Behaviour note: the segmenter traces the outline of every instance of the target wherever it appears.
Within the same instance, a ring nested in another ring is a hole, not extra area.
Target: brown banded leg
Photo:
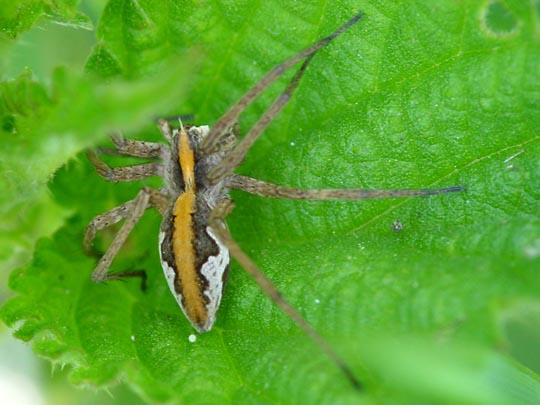
[[[227,129],[221,138],[216,148],[220,151],[227,153],[231,152],[237,146],[237,142],[240,131],[240,127],[237,121],[231,127]]]
[[[86,151],[89,159],[99,176],[110,182],[135,181],[154,176],[159,175],[161,171],[161,164],[157,162],[145,163],[136,165],[112,168],[100,159],[96,152],[92,150]]]
[[[173,131],[171,126],[169,122],[165,119],[162,119],[158,120],[158,128],[161,133],[166,140],[171,144],[172,144],[173,135]]]
[[[234,105],[226,112],[212,128],[208,136],[203,142],[201,146],[203,151],[207,154],[214,152],[222,137],[227,130],[235,123],[242,112],[267,88],[286,71],[303,59],[313,55],[354,24],[363,16],[359,14],[351,19],[329,36],[314,44],[275,67],[268,73],[256,84]]]
[[[140,287],[142,291],[145,291],[147,286],[147,275],[145,270],[130,270],[112,274],[107,274],[106,279],[107,281],[114,280],[124,280],[128,278],[141,278],[141,283]]]
[[[234,205],[231,199],[225,199],[218,202],[210,218],[210,225],[215,233],[223,244],[228,248],[231,255],[240,263],[243,268],[282,311],[287,315],[319,346],[347,377],[347,378],[356,389],[360,390],[362,386],[360,382],[355,376],[345,362],[332,348],[328,343],[316,330],[312,328],[294,307],[285,300],[280,292],[249,257],[242,250],[232,237],[226,225],[225,220],[226,216],[233,210]]]
[[[104,213],[95,216],[86,227],[83,242],[83,247],[84,251],[88,256],[93,254],[92,248],[93,242],[98,231],[108,228],[128,217],[129,213],[137,199],[136,198],[114,208]],[[145,188],[145,191],[150,194],[150,198],[151,206],[157,209],[159,213],[163,216],[167,208],[168,200],[164,194],[157,190]]]
[[[115,146],[116,149],[104,148],[99,148],[99,152],[110,155],[118,155],[145,158],[156,158],[162,156],[165,146],[161,143],[127,139],[117,133],[110,136],[110,137]]]
[[[91,247],[97,231],[104,229],[124,219],[124,223],[114,238],[106,252],[100,259],[92,275],[92,280],[98,282],[106,280],[119,278],[119,275],[108,275],[107,273],[112,261],[124,243],[136,224],[148,208],[154,207],[163,215],[167,208],[167,197],[159,191],[145,187],[139,193],[136,198],[103,214],[96,216],[89,224],[85,232],[83,244],[84,250],[87,252],[91,251]],[[125,272],[124,275],[133,276],[134,272]]]
[[[208,178],[212,184],[215,184],[232,173],[241,163],[248,151],[270,123],[281,111],[288,102],[299,83],[301,78],[314,55],[314,53],[308,56],[300,68],[293,77],[285,90],[263,114],[261,117],[230,153],[227,154],[219,164],[210,171]]]
[[[84,252],[88,255],[94,255],[93,246],[93,242],[98,231],[105,229],[119,222],[127,217],[135,201],[136,200],[131,200],[110,210],[94,217],[87,226],[84,233],[83,246]]]
[[[421,196],[435,195],[463,191],[465,187],[459,186],[449,187],[437,189],[408,189],[386,190],[354,189],[312,189],[308,190],[282,186],[241,175],[231,175],[227,180],[227,187],[244,191],[253,194],[266,197],[299,200],[357,200],[366,199],[389,198]]]

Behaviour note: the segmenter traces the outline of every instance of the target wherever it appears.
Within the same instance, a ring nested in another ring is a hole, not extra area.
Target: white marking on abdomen
[[[207,261],[201,266],[201,274],[205,277],[208,282],[208,287],[203,293],[208,297],[209,301],[207,305],[208,316],[208,320],[205,326],[206,330],[210,329],[215,321],[217,311],[219,307],[222,295],[223,287],[223,276],[230,261],[229,251],[215,235],[211,227],[207,226],[206,230],[208,234],[216,243],[219,249],[217,256],[209,256]]]
[[[172,294],[175,298],[178,304],[182,310],[185,316],[189,319],[186,314],[186,312],[182,304],[182,296],[176,291],[175,284],[176,272],[163,258],[161,247],[166,235],[164,231],[160,231],[159,236],[159,247],[160,259],[162,266],[163,271],[169,287]]]

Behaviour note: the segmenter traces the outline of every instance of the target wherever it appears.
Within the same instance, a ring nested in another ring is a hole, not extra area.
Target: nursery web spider
[[[135,198],[92,219],[85,232],[84,249],[90,253],[96,232],[124,220],[123,224],[106,252],[100,259],[91,277],[96,282],[141,274],[134,272],[107,274],[111,262],[144,212],[152,206],[164,217],[160,229],[159,248],[163,270],[171,291],[185,315],[197,331],[204,332],[211,329],[215,321],[229,267],[230,255],[234,257],[281,310],[296,322],[345,374],[355,388],[360,388],[360,382],[341,358],[330,346],[281,295],[273,284],[241,249],[229,232],[225,220],[234,207],[228,192],[231,188],[266,197],[302,200],[358,200],[372,198],[423,196],[462,191],[462,186],[437,189],[395,190],[336,189],[306,190],[278,185],[232,173],[241,163],[249,149],[271,121],[275,118],[290,99],[307,67],[316,53],[362,18],[359,13],[330,35],[273,68],[221,117],[211,129],[207,126],[182,126],[175,130],[164,120],[159,120],[158,128],[170,145],[126,139],[118,135],[113,135],[114,153],[134,157],[155,159],[151,162],[131,166],[112,168],[103,162],[93,150],[87,153],[99,176],[111,182],[134,181],[158,175],[164,180],[164,187],[159,190],[143,187]],[[239,142],[236,137],[235,128],[239,116],[262,92],[286,71],[303,59],[303,63],[283,92],[263,114],[258,121]]]

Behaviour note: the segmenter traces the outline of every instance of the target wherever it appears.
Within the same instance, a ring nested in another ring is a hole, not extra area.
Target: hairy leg
[[[238,189],[249,193],[266,197],[277,198],[300,200],[351,200],[404,197],[425,196],[464,191],[464,187],[460,186],[449,187],[437,189],[408,189],[386,190],[356,189],[311,189],[309,190],[282,186],[241,175],[232,175],[227,180],[227,186],[232,189]]]
[[[222,137],[227,130],[235,123],[242,112],[277,79],[290,68],[303,59],[311,56],[324,47],[346,30],[360,20],[362,14],[357,14],[334,32],[330,35],[300,52],[274,68],[269,72],[257,83],[234,105],[224,114],[212,128],[210,133],[201,146],[203,151],[208,154],[214,152]]]
[[[117,133],[110,136],[110,137],[115,146],[115,149],[105,148],[99,148],[99,152],[110,155],[118,155],[145,158],[156,158],[161,156],[166,148],[166,146],[161,143],[127,139]]]
[[[136,165],[112,168],[100,159],[95,151],[90,150],[86,152],[89,159],[99,176],[110,182],[114,182],[135,181],[150,177],[155,176],[160,174],[162,165],[157,162],[145,163]]]
[[[266,128],[281,111],[288,102],[299,83],[301,78],[314,55],[314,53],[308,56],[300,68],[293,77],[285,90],[263,114],[261,117],[249,131],[234,148],[231,152],[226,155],[223,159],[208,175],[210,182],[214,184],[231,174],[242,162],[246,154]]]
[[[329,357],[347,377],[347,378],[356,389],[360,390],[362,386],[360,382],[352,372],[343,359],[337,354],[323,337],[319,335],[317,331],[311,327],[295,308],[285,300],[282,295],[273,284],[247,255],[234,240],[227,227],[225,221],[226,216],[231,212],[234,206],[230,199],[224,199],[219,202],[212,213],[210,220],[210,225],[215,233],[223,244],[228,248],[232,256],[241,264],[243,268],[284,313],[290,317]]]
[[[118,232],[105,253],[100,259],[92,275],[92,279],[97,282],[103,281],[109,279],[118,278],[118,275],[108,275],[108,270],[113,260],[131,232],[136,224],[148,208],[154,207],[162,214],[167,210],[167,197],[158,191],[145,187],[139,193],[136,198],[121,205],[103,214],[96,216],[87,227],[84,236],[83,247],[86,252],[91,252],[92,244],[97,231],[107,228],[120,221],[125,220],[123,225]]]

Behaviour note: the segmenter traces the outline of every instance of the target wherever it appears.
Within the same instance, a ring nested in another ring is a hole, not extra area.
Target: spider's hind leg
[[[100,259],[92,275],[92,281],[99,282],[111,279],[118,279],[120,275],[109,275],[108,271],[111,264],[133,229],[146,210],[151,207],[154,207],[163,215],[167,208],[168,201],[166,195],[156,190],[145,187],[139,193],[136,198],[93,218],[87,227],[84,236],[83,245],[85,252],[92,253],[92,244],[97,231],[105,229],[125,219],[125,221],[113,240],[105,253]],[[135,272],[125,272],[125,276],[133,276]]]
[[[234,204],[231,199],[226,198],[218,202],[211,215],[209,223],[212,229],[219,239],[228,249],[230,253],[273,302],[303,330],[305,331],[315,344],[321,348],[334,363],[344,374],[355,389],[360,390],[363,386],[346,363],[329,344],[302,316],[283,296],[270,280],[241,248],[235,241],[226,226],[225,219],[233,210]]]
[[[147,287],[147,275],[145,270],[130,270],[128,271],[124,271],[119,273],[109,274],[107,276],[107,280],[124,280],[128,278],[135,278],[140,277],[141,281],[140,287],[142,291],[145,291]]]

